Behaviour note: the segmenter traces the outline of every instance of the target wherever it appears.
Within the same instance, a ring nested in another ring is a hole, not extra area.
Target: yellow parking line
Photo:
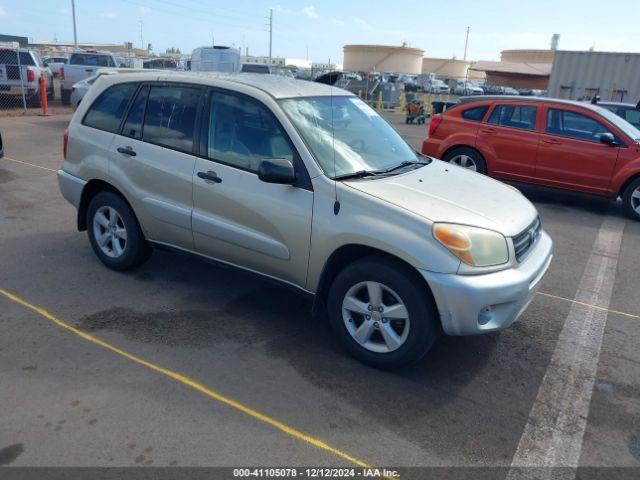
[[[52,172],[57,172],[57,170],[30,163],[4,156],[3,159],[6,160],[26,165],[45,170]]]
[[[114,346],[66,323],[40,307],[36,306],[17,296],[4,290],[0,289],[0,293],[8,299],[33,311],[57,325],[92,343],[107,349],[138,364],[148,368],[202,393],[214,399],[275,428],[295,438],[313,446],[326,451],[351,463],[364,468],[372,468],[368,464],[333,447],[322,441],[288,426],[283,423],[229,398],[222,395],[187,377],[149,362]]]
[[[633,314],[616,310],[610,309],[603,307],[571,299],[563,297],[542,292],[537,292],[538,295],[565,301],[566,302],[572,303],[584,306],[590,308],[614,314],[628,317],[636,319],[640,319],[640,315]]]

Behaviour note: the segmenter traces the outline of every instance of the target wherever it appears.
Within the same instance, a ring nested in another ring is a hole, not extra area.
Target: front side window
[[[285,112],[304,140],[322,169],[330,177],[346,175],[361,171],[374,171],[392,168],[406,162],[418,162],[416,154],[400,136],[378,113],[357,97],[353,96],[324,96],[322,97],[305,97],[283,100],[281,104]]]
[[[109,132],[116,133],[131,97],[136,89],[137,83],[123,83],[114,85],[103,92],[94,102],[89,109],[83,120],[84,125]]]
[[[537,109],[535,106],[518,105],[497,105],[494,109],[488,121],[491,124],[507,127],[533,131],[535,128],[535,124]]]
[[[293,162],[293,152],[281,127],[271,112],[263,105],[247,97],[219,92],[215,92],[211,97],[210,104],[209,132],[208,141],[208,157],[213,160],[256,173],[262,160],[270,158],[283,158]]]
[[[195,87],[171,85],[157,85],[150,87],[146,108],[143,132],[143,140],[155,144],[182,151],[191,153],[193,149],[193,142],[196,118],[201,89]]]
[[[585,115],[571,111],[552,108],[548,110],[546,131],[550,134],[567,137],[580,140],[598,142],[600,141],[600,137],[603,133],[607,133],[608,129],[601,123]]]
[[[488,106],[481,106],[467,109],[463,111],[461,115],[464,119],[472,121],[481,122],[483,119],[488,109]]]

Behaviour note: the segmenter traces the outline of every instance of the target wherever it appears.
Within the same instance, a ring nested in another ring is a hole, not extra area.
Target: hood
[[[537,215],[535,207],[516,189],[483,175],[435,159],[431,164],[406,173],[378,179],[367,179],[345,182],[350,187],[381,199],[434,222],[445,222],[469,225],[497,231],[506,236],[513,236],[521,232],[532,223]]]

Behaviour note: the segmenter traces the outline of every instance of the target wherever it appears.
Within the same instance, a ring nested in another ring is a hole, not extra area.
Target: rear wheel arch
[[[430,296],[435,305],[435,300],[432,292],[427,282],[421,274],[409,263],[397,256],[376,248],[360,244],[348,244],[340,247],[333,252],[326,261],[322,271],[314,299],[313,308],[313,315],[319,315],[325,311],[329,291],[333,282],[339,273],[349,265],[361,259],[368,257],[378,257],[397,264],[407,271],[418,282],[424,286],[425,294]]]
[[[93,179],[88,182],[83,189],[80,202],[78,209],[77,224],[78,231],[84,231],[87,229],[86,218],[88,207],[92,199],[99,193],[105,191],[111,192],[121,197],[128,205],[135,214],[135,211],[123,193],[111,184],[105,181],[97,179]]]

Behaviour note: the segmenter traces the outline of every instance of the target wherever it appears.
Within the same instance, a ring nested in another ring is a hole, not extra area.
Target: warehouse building
[[[424,51],[420,49],[409,47],[405,45],[399,46],[377,45],[347,45],[343,47],[344,53],[344,57],[343,66],[345,70],[361,72],[392,72],[417,75],[422,73],[422,60]]]
[[[549,81],[549,96],[567,99],[590,99],[597,95],[603,100],[618,101],[636,103],[640,100],[640,53],[595,52],[591,51],[557,51],[555,57]]]
[[[536,63],[481,61],[474,64],[469,68],[473,71],[480,71],[485,73],[486,77],[486,83],[490,85],[517,88],[547,90],[552,66],[553,65],[545,63]]]

